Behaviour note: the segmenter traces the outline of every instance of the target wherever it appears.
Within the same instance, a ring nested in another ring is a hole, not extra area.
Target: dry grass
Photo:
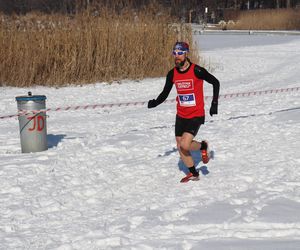
[[[192,43],[191,27],[186,26],[174,27],[170,25],[173,21],[166,15],[154,15],[147,11],[136,13],[129,11],[119,15],[106,11],[99,13],[84,13],[71,17],[60,15],[51,15],[31,14],[24,16],[0,16],[0,54],[1,58],[0,69],[0,86],[8,85],[13,86],[26,86],[37,85],[60,86],[70,84],[81,84],[126,79],[138,79],[146,77],[153,77],[164,76],[173,65],[171,54],[171,49],[175,41],[182,39]],[[198,62],[197,55],[192,51],[192,58]]]
[[[272,10],[268,10],[264,10],[244,11],[240,12],[238,16],[237,15],[237,20],[236,24],[232,25],[227,25],[227,29],[236,29],[259,30],[300,30],[300,9],[280,9]]]

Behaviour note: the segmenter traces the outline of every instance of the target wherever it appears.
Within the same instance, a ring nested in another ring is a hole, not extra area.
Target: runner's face
[[[186,51],[176,50],[174,50],[173,53],[175,65],[178,67],[181,67],[184,62],[185,62],[186,56]]]

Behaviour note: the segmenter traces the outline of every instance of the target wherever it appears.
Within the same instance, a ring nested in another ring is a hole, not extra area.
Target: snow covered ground
[[[202,164],[199,153],[192,153],[202,176],[199,182],[179,183],[186,169],[179,159],[175,145],[174,132],[175,103],[167,103],[150,110],[143,106],[118,107],[90,110],[82,110],[63,112],[48,112],[48,151],[21,155],[18,122],[17,118],[4,119],[0,121],[0,249],[56,249],[60,250],[79,249],[195,249],[215,250],[219,249],[292,250],[300,249],[300,141],[300,101],[299,91],[246,97],[220,98],[219,116],[209,117],[197,136],[197,140],[208,139],[215,158],[206,165]],[[300,36],[248,36],[218,37],[219,44],[214,36],[195,36],[202,54],[214,69],[214,73],[221,83],[221,94],[292,87],[300,87]],[[48,108],[101,103],[144,101],[155,98],[163,88],[164,77],[139,81],[124,81],[120,84],[98,84],[80,87],[53,88],[37,87],[29,89],[1,87],[0,100],[0,116],[16,113],[15,96],[26,94],[30,90],[35,94],[46,94]],[[205,95],[212,95],[212,85],[205,84]],[[169,98],[175,99],[174,89]],[[250,43],[247,39],[255,39]]]

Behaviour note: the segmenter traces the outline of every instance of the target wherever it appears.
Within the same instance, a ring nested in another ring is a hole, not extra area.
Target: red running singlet
[[[204,104],[203,85],[203,80],[196,77],[194,73],[195,64],[191,64],[188,71],[183,73],[179,73],[176,68],[174,68],[173,83],[175,84],[177,91],[177,99],[176,97],[177,105],[177,115],[183,118],[189,118],[205,116]]]

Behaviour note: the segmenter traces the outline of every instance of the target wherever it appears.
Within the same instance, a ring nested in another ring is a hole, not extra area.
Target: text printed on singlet
[[[178,98],[180,106],[196,106],[196,101],[195,96],[193,92],[194,88],[194,83],[193,79],[186,79],[182,80],[179,80],[175,81],[175,83],[178,93]],[[186,92],[190,92],[191,93],[186,93]]]
[[[187,79],[183,80],[176,80],[175,83],[176,87],[178,92],[185,91],[190,91],[194,90],[194,83],[193,79]]]

